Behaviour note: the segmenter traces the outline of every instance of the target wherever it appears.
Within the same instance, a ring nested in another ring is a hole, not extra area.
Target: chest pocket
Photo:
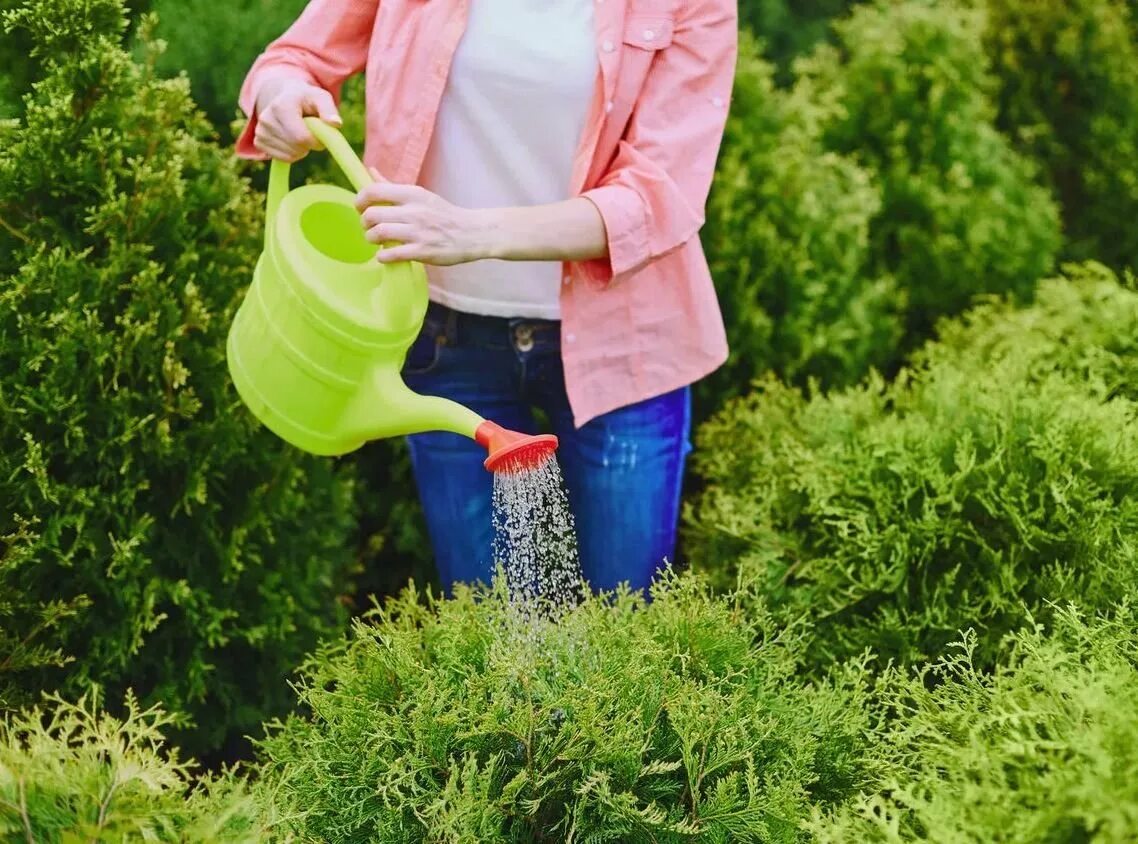
[[[646,14],[632,12],[625,20],[622,38],[623,47],[615,97],[618,102],[627,107],[632,106],[639,96],[652,63],[660,51],[671,45],[673,40],[674,18],[666,13]]]

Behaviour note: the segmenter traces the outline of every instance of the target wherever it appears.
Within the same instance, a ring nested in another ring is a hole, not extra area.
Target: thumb
[[[342,120],[337,110],[334,100],[329,92],[321,88],[311,87],[306,98],[308,106],[314,109],[321,120],[338,127],[342,126]]]

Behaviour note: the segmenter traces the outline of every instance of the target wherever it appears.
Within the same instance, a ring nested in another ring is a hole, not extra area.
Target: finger
[[[379,250],[375,259],[381,263],[391,263],[403,261],[422,260],[423,254],[421,245],[412,243],[407,243],[396,246]]]
[[[408,222],[405,210],[401,206],[383,205],[373,205],[367,207],[360,215],[365,228],[385,223],[403,223]]]
[[[304,115],[298,111],[290,110],[281,114],[277,118],[279,123],[281,139],[298,151],[319,150],[323,147],[308,128],[303,119]]]
[[[297,154],[294,150],[288,149],[278,145],[272,145],[261,150],[273,159],[282,161],[291,164],[295,163],[303,158],[304,154]]]
[[[338,112],[333,97],[326,89],[315,87],[306,88],[306,93],[302,103],[305,108],[305,114],[314,114],[322,120],[330,124],[338,127],[342,126],[342,120]]]
[[[274,136],[270,135],[260,136],[255,135],[254,144],[257,149],[274,159],[285,161],[292,163],[303,156],[303,150],[299,152],[294,148],[287,145]]]
[[[381,174],[378,169],[371,165],[368,169],[373,178],[377,181],[387,181]]]
[[[393,243],[406,244],[414,240],[416,233],[416,227],[403,223],[385,223],[370,227],[365,233],[365,239],[372,243],[380,244]]]
[[[356,200],[356,208],[361,211],[370,204],[385,203],[400,205],[405,204],[415,199],[422,190],[419,186],[397,184],[389,182],[374,182],[358,192]]]

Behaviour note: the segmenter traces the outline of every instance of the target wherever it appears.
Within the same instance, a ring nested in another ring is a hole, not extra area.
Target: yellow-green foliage
[[[712,597],[698,579],[688,575],[657,586],[651,605],[623,593],[612,601],[590,598],[556,624],[527,631],[513,617],[503,590],[461,594],[426,609],[411,592],[356,626],[349,640],[326,647],[305,667],[299,693],[307,715],[289,718],[262,743],[265,782],[278,794],[283,815],[303,840],[410,842],[446,841],[797,842],[810,805],[833,805],[873,780],[874,754],[861,743],[865,731],[864,672],[855,664],[810,687],[796,680],[805,644],[799,628],[776,625],[753,594],[736,600]]]
[[[37,699],[42,689],[77,694],[94,682],[116,700],[129,685],[144,699],[195,716],[196,728],[180,736],[196,754],[257,728],[262,719],[289,706],[285,676],[322,634],[340,631],[345,615],[337,599],[350,584],[351,478],[329,461],[307,457],[274,438],[244,409],[231,385],[225,362],[226,331],[260,250],[260,199],[236,173],[232,155],[209,141],[209,126],[194,107],[183,80],[163,80],[123,49],[124,12],[121,0],[32,0],[4,20],[28,33],[45,68],[19,122],[0,129],[0,499],[0,699]]]
[[[992,675],[975,669],[972,658],[978,643],[974,635],[966,635],[955,653],[913,679],[898,670],[888,670],[878,684],[875,705],[882,719],[872,737],[891,766],[877,788],[846,805],[831,817],[820,810],[808,828],[819,844],[992,841],[1020,844],[1076,841],[1121,844],[1134,841],[1138,822],[1138,620],[1131,605],[1106,618],[1085,620],[1070,607],[1057,614],[1053,636],[1029,629],[1016,634],[1010,659]]]
[[[817,110],[806,100],[775,89],[770,65],[759,57],[756,41],[743,34],[732,109],[709,203],[703,238],[726,320],[732,355],[727,365],[698,387],[704,403],[709,408],[745,390],[752,378],[771,368],[794,380],[815,376],[829,383],[846,384],[858,380],[872,365],[882,365],[894,358],[901,334],[905,294],[888,277],[874,278],[870,265],[870,222],[881,209],[880,192],[871,174],[848,157],[825,151],[816,135]]]
[[[1023,622],[1025,605],[1045,617],[1047,601],[1072,599],[1089,608],[1103,607],[1136,589],[1138,575],[1138,404],[1097,386],[1118,381],[1103,318],[1110,313],[1132,321],[1137,294],[1123,290],[1097,270],[1076,281],[1099,291],[1062,296],[1069,309],[1084,301],[1082,312],[1064,311],[1052,326],[1046,322],[1049,305],[1027,311],[1020,322],[1039,326],[1034,332],[1021,332],[1007,355],[973,355],[962,331],[947,330],[966,350],[960,354],[927,351],[926,361],[887,385],[874,377],[859,387],[812,398],[770,379],[754,395],[732,404],[701,430],[695,464],[707,487],[689,508],[689,554],[724,582],[758,583],[780,610],[815,618],[818,664],[868,648],[908,662],[936,656],[960,629],[975,625],[980,635],[977,656],[990,665],[995,658],[1000,637]],[[1089,376],[1086,367],[1097,361],[1105,368]],[[1058,282],[1045,290],[1064,291]]]
[[[176,750],[166,747],[162,732],[172,721],[160,708],[142,709],[132,695],[127,696],[121,720],[100,710],[94,697],[84,697],[74,704],[54,695],[45,699],[42,705],[0,720],[0,839],[45,844],[94,841],[101,843],[147,841],[232,844],[258,844],[267,840],[269,816],[247,791],[244,783],[231,773],[216,778],[192,779],[193,764],[179,761]]]

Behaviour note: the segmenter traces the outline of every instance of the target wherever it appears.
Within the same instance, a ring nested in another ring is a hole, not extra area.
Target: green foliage
[[[985,0],[989,20],[984,36],[999,83],[999,126],[1013,138],[1018,148],[1039,161],[1052,189],[1061,201],[1067,241],[1064,252],[1074,260],[1099,259],[1112,266],[1138,268],[1138,229],[1132,224],[1138,213],[1138,41],[1133,5],[1122,0]]]
[[[793,59],[806,52],[829,34],[831,20],[846,13],[858,0],[744,0],[738,4],[740,23],[756,35],[763,44],[763,52],[778,68],[781,81],[790,79],[788,72]]]
[[[1018,308],[1009,298],[989,297],[961,316],[938,325],[938,341],[915,353],[912,360],[918,365],[944,361],[964,370],[979,371],[995,362],[1015,368],[1018,378],[1035,380],[1057,371],[1083,386],[1086,391],[1104,399],[1119,395],[1138,401],[1138,291],[1131,275],[1122,284],[1114,273],[1099,263],[1066,266],[1064,276],[1041,281],[1032,308]]]
[[[1057,210],[1045,191],[1034,184],[1036,174],[1028,160],[1016,154],[994,126],[995,110],[990,94],[993,84],[981,43],[984,16],[955,3],[881,2],[858,7],[851,17],[834,25],[841,48],[822,47],[800,65],[799,94],[826,110],[823,131],[825,148],[854,156],[878,177],[884,201],[871,223],[872,260],[870,278],[888,273],[907,292],[909,341],[927,338],[937,317],[962,311],[978,292],[1011,292],[1027,300],[1037,280],[1050,270],[1059,241]]]
[[[697,577],[685,576],[658,585],[651,604],[623,593],[609,600],[590,598],[556,623],[528,629],[510,609],[502,586],[492,593],[463,591],[454,599],[425,607],[411,590],[356,626],[348,640],[327,646],[306,665],[298,691],[310,717],[291,716],[262,742],[266,779],[279,797],[282,815],[306,841],[448,841],[795,842],[810,804],[826,805],[844,798],[872,778],[874,762],[860,740],[866,728],[863,671],[857,664],[834,672],[833,679],[807,687],[794,679],[805,643],[798,628],[776,625],[751,594],[743,601],[712,597]]]
[[[304,0],[151,0],[148,4],[159,20],[156,35],[168,44],[157,64],[160,73],[173,76],[184,70],[190,79],[194,99],[213,122],[220,126],[228,122],[237,110],[237,98],[243,80],[257,55],[274,39],[283,33],[305,7]]]
[[[142,840],[230,844],[264,842],[269,823],[261,802],[248,794],[244,782],[231,773],[195,781],[191,776],[192,764],[178,761],[177,752],[164,747],[163,731],[172,721],[160,708],[142,709],[132,695],[127,696],[122,720],[100,711],[93,696],[71,703],[54,695],[44,700],[45,705],[0,720],[0,836],[6,841],[50,842],[122,842]]]
[[[1127,606],[1111,618],[1084,621],[1073,608],[1057,613],[1053,637],[1032,629],[1017,634],[1009,663],[990,676],[973,667],[976,636],[966,635],[957,652],[913,679],[896,670],[887,671],[877,690],[878,705],[891,716],[876,732],[893,767],[880,786],[826,818],[820,811],[809,826],[821,844],[854,842],[997,841],[1019,844],[1042,842],[1131,842],[1138,827],[1138,720],[1138,616]]]
[[[814,127],[818,112],[806,99],[790,97],[774,88],[771,66],[759,57],[756,42],[743,33],[732,107],[708,208],[703,238],[727,323],[732,356],[728,364],[699,386],[703,406],[711,407],[744,390],[751,380],[770,367],[789,379],[821,378],[828,384],[851,384],[869,368],[890,361],[900,338],[904,296],[887,277],[870,277],[869,223],[881,208],[880,194],[868,173],[847,157],[823,151]]]
[[[70,694],[95,682],[114,696],[133,686],[143,698],[195,717],[196,729],[180,737],[193,752],[216,748],[225,738],[255,730],[263,717],[286,710],[290,700],[284,677],[320,636],[340,630],[345,617],[337,600],[349,584],[352,482],[330,462],[302,456],[262,429],[240,403],[229,382],[224,351],[227,328],[259,250],[260,201],[237,175],[231,154],[208,143],[209,127],[193,107],[184,80],[159,80],[150,63],[136,64],[122,47],[122,0],[33,0],[5,20],[29,33],[46,73],[26,103],[25,120],[0,132],[0,497],[8,505],[0,518],[0,607],[3,645],[21,644],[19,655],[3,657],[0,682],[10,700],[58,687]]]
[[[1022,623],[1026,607],[1046,619],[1046,601],[1071,599],[1090,609],[1103,607],[1138,588],[1134,537],[1138,528],[1138,433],[1135,402],[1087,383],[1113,384],[1117,379],[1113,342],[1101,351],[1095,343],[1107,333],[1102,325],[1064,334],[1061,329],[1136,306],[1136,294],[1117,290],[1112,299],[1101,291],[1108,279],[1092,274],[1086,283],[1100,291],[1062,297],[1058,284],[1047,287],[1047,304],[1020,319],[1036,331],[981,365],[976,359],[999,341],[971,340],[963,330],[947,328],[965,356],[925,351],[925,363],[903,373],[888,387],[876,376],[857,388],[811,398],[770,378],[753,396],[732,404],[701,430],[695,465],[708,486],[688,510],[690,555],[714,571],[720,583],[757,583],[781,612],[812,615],[818,638],[816,665],[869,648],[906,663],[936,656],[961,628],[978,627],[977,658],[992,665],[1002,636]],[[1045,322],[1047,312],[1088,300],[1090,313],[1062,312],[1055,326]],[[1089,365],[1104,362],[1102,373],[1087,375]],[[981,311],[975,324],[989,324]]]

